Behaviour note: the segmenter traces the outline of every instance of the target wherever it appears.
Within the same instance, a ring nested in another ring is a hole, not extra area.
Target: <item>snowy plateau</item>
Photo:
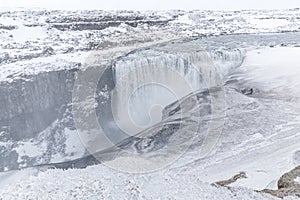
[[[106,11],[16,10],[0,10],[0,199],[158,199],[241,200],[286,199],[300,199],[300,8],[282,10],[202,11]]]

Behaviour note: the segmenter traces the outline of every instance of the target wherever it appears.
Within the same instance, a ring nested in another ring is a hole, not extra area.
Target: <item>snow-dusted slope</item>
[[[147,175],[132,175],[123,173],[119,173],[104,166],[96,166],[81,170],[69,170],[65,171],[59,170],[49,170],[35,177],[31,177],[26,180],[18,182],[5,189],[0,191],[0,197],[6,199],[25,199],[30,198],[37,199],[193,199],[210,200],[214,199],[218,200],[222,199],[227,200],[235,199],[238,200],[242,199],[269,200],[278,199],[269,195],[261,193],[257,193],[250,189],[242,188],[225,188],[212,186],[207,183],[203,183],[196,175],[192,175],[170,174],[163,171],[158,173]]]
[[[0,38],[1,42],[0,47],[1,51],[0,56],[1,63],[7,63],[39,57],[49,56],[55,54],[64,54],[72,52],[83,51],[94,49],[101,49],[114,46],[121,46],[167,38],[170,40],[174,38],[190,36],[213,35],[241,33],[276,32],[299,31],[300,15],[299,9],[293,9],[289,10],[284,10],[258,11],[254,10],[246,11],[229,11],[225,12],[219,11],[192,11],[188,12],[182,11],[147,12],[129,11],[36,11],[13,11],[1,12],[0,19]]]

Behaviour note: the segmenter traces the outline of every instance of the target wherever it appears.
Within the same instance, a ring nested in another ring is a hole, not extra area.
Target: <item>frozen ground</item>
[[[290,10],[284,10],[258,11],[254,10],[244,11],[192,11],[188,12],[182,11],[141,12],[135,11],[67,11],[63,12],[59,11],[10,11],[0,13],[0,38],[1,42],[0,47],[1,51],[0,58],[2,64],[31,59],[32,58],[43,57],[60,54],[65,54],[73,52],[85,52],[94,49],[104,48],[116,46],[127,46],[133,44],[159,40],[168,38],[170,40],[183,37],[192,36],[201,36],[227,34],[254,33],[263,32],[276,32],[299,31],[299,9],[292,9]]]
[[[117,172],[103,166],[95,166],[80,170],[70,170],[66,171],[58,170],[49,170],[34,177],[30,177],[25,180],[16,183],[0,192],[1,197],[5,199],[27,199],[25,198],[53,199],[140,199],[215,199],[276,199],[274,197],[264,194],[257,193],[250,189],[240,188],[235,188],[231,189],[212,186],[206,183],[193,175],[170,174],[164,171],[157,173],[141,175],[133,175]],[[26,172],[18,172],[21,174]]]
[[[253,190],[275,189],[277,181],[282,174],[299,165],[300,120],[299,61],[300,50],[299,33],[291,34],[264,34],[251,36],[246,34],[229,37],[216,37],[212,35],[240,33],[285,32],[299,32],[300,14],[299,8],[291,10],[220,12],[202,11],[185,12],[181,11],[151,12],[112,12],[90,11],[66,12],[56,11],[48,12],[44,11],[5,12],[0,13],[0,77],[3,82],[13,83],[24,75],[36,75],[41,73],[73,68],[79,63],[84,63],[91,52],[99,49],[128,52],[133,49],[168,40],[197,36],[204,37],[192,42],[182,42],[152,47],[159,50],[163,49],[190,48],[200,44],[207,47],[222,74],[226,103],[224,123],[221,136],[215,148],[205,158],[201,153],[202,136],[196,136],[190,148],[175,162],[160,171],[143,174],[124,173],[110,168],[112,162],[126,163],[126,155],[121,155],[114,160],[103,164],[82,169],[70,169],[66,171],[44,167],[24,169],[20,171],[8,171],[0,174],[0,199],[29,199],[42,198],[40,194],[44,194],[44,199],[83,199],[202,199],[274,199],[276,198]],[[51,144],[44,140],[49,137],[48,131],[55,122],[33,140],[25,139],[16,143],[10,140],[0,140],[2,145],[15,145],[20,160],[23,156],[38,157],[41,152],[46,152]],[[52,147],[50,161],[57,162],[81,157],[85,152],[74,136],[74,131],[64,127],[64,154]],[[238,180],[228,188],[209,185],[214,182],[230,178],[241,171],[245,171],[248,178]],[[246,95],[245,90],[253,89],[253,93]],[[23,163],[25,167],[31,163]]]
[[[277,188],[277,181],[283,173],[288,171],[300,163],[294,159],[294,154],[298,151],[300,135],[299,134],[299,82],[297,77],[299,77],[299,66],[297,57],[300,55],[300,48],[271,48],[249,51],[242,66],[231,74],[229,78],[237,79],[237,83],[230,83],[225,87],[228,87],[226,96],[228,109],[226,113],[226,117],[225,126],[222,133],[222,139],[215,153],[210,158],[197,160],[197,151],[191,153],[189,160],[196,160],[179,167],[179,173],[191,173],[197,174],[203,180],[210,182],[224,180],[241,171],[246,172],[248,178],[237,181],[233,186],[243,186],[259,190],[267,188],[273,189]],[[232,88],[246,88],[249,87],[254,88],[254,94],[249,97],[232,90]]]

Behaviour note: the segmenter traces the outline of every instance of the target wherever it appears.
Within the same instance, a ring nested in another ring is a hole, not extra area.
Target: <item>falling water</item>
[[[130,135],[134,135],[139,132],[161,121],[162,117],[162,110],[168,105],[193,92],[211,87],[222,83],[222,79],[231,69],[240,65],[243,61],[243,53],[238,50],[230,51],[226,52],[222,51],[218,51],[213,53],[203,52],[199,52],[184,54],[173,54],[159,51],[149,50],[144,50],[130,54],[116,62],[114,66],[116,87],[113,92],[112,101],[112,106],[114,118],[121,130]]]

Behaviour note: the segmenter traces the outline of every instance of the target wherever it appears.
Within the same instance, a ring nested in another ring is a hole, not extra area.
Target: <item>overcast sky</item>
[[[37,8],[60,9],[93,9],[114,10],[118,9],[135,10],[155,10],[178,9],[186,9],[190,10],[194,9],[227,10],[252,9],[270,9],[291,8],[300,7],[300,0],[180,0],[182,1],[176,0],[0,0],[0,7],[4,7],[9,8],[14,7]]]

